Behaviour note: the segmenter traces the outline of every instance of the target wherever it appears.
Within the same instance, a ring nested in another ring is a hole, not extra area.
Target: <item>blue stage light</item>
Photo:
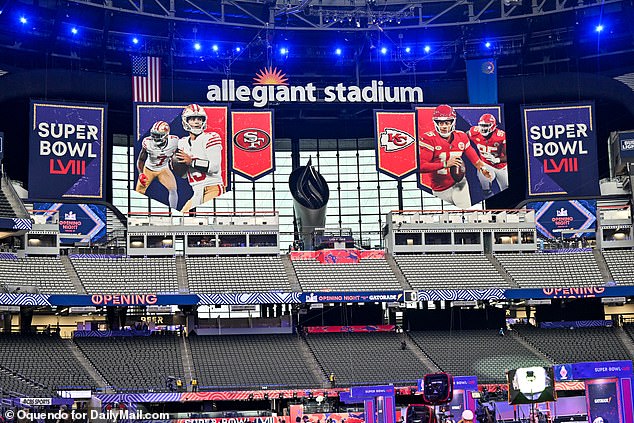
[[[411,48],[410,47],[406,47],[405,50],[406,53],[410,53],[411,52]]]
[[[212,44],[212,50],[215,52],[217,52],[219,48],[218,45],[214,44],[213,46]]]
[[[201,44],[197,42],[194,45],[194,49],[198,51],[199,50],[201,49]]]
[[[380,51],[381,51],[381,53],[385,55],[387,53],[387,49],[386,47],[382,47]]]
[[[431,47],[428,45],[427,44],[424,48],[424,52],[427,53],[429,53],[431,51]]]
[[[235,50],[237,52],[241,52],[241,47],[236,47]]]
[[[72,27],[74,28],[71,28],[71,32],[74,36],[75,35],[78,33],[78,29],[76,27]]]
[[[137,44],[139,43],[139,39],[136,37],[135,36],[132,40],[132,43],[136,45]]]
[[[599,33],[603,31],[604,27],[602,24],[600,24],[596,26],[595,29],[596,32]]]
[[[485,44],[486,49],[487,48],[490,48],[491,47],[491,43],[487,41]]]
[[[279,49],[280,53],[280,54],[284,55],[288,54],[288,49],[283,47]]]
[[[19,17],[21,18],[19,19],[22,24],[26,24],[28,22],[26,18],[27,17],[21,16],[23,17]]]
[[[335,51],[335,54],[339,56],[340,54],[341,56],[342,52],[341,48],[337,48]]]

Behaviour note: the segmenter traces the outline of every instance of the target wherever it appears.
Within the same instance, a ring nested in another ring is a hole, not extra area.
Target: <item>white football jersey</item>
[[[192,141],[189,136],[181,138],[178,142],[178,148],[191,156],[195,159],[207,160],[209,164],[208,172],[201,172],[191,167],[187,173],[187,178],[191,186],[202,186],[223,185],[223,181],[221,171],[222,147],[222,140],[218,133],[214,132],[206,132],[199,135]]]
[[[164,148],[159,148],[151,137],[147,137],[143,139],[142,144],[148,155],[145,165],[149,170],[155,171],[159,171],[167,168],[172,157],[175,153],[178,146],[178,137],[174,135],[170,135]]]

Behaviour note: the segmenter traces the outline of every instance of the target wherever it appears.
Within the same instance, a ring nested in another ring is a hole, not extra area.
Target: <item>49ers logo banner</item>
[[[273,117],[273,111],[250,112],[232,111],[232,163],[233,171],[253,181],[266,175],[275,170],[274,156]]]
[[[229,147],[227,141],[228,129],[228,108],[223,106],[204,106],[196,104],[135,104],[135,130],[134,159],[135,182],[133,189],[174,209],[185,212],[209,202],[227,191],[230,183],[228,170]]]
[[[31,101],[30,155],[29,166],[29,198],[58,200],[63,198],[100,199],[104,198],[104,151],[107,151],[105,143],[105,118],[108,106],[82,104],[43,102]]]
[[[401,179],[413,173],[416,169],[416,133],[415,112],[399,112],[375,111],[375,135],[377,158],[377,170],[396,179]]]

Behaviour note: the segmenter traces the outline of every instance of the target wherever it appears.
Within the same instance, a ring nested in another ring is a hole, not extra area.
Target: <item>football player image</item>
[[[506,147],[506,134],[504,130],[497,128],[497,122],[495,117],[491,114],[482,114],[479,120],[478,125],[471,128],[468,133],[468,137],[476,146],[484,163],[486,168],[491,175],[491,179],[486,177],[481,173],[477,173],[483,192],[488,198],[492,193],[492,185],[494,180],[496,180],[501,191],[508,187],[508,177]]]
[[[177,208],[178,196],[176,180],[169,166],[172,158],[177,149],[178,143],[178,137],[174,135],[170,135],[170,127],[168,123],[164,121],[157,121],[152,126],[149,137],[145,137],[142,141],[142,148],[137,160],[137,167],[139,171],[139,178],[135,190],[141,194],[145,194],[148,187],[156,178],[168,191],[168,199],[170,207]]]
[[[182,112],[182,126],[189,134],[178,141],[178,149],[174,156],[174,168],[177,173],[186,177],[193,190],[193,194],[180,211],[187,212],[191,209],[212,200],[225,192],[221,171],[222,157],[222,141],[220,135],[215,132],[205,132],[207,125],[207,116],[203,108],[196,104],[189,104]]]
[[[490,172],[486,169],[485,165],[471,145],[466,133],[455,129],[457,116],[455,110],[450,105],[438,105],[434,111],[432,117],[435,130],[423,134],[419,141],[420,160],[419,169],[421,173],[427,173],[431,175],[431,188],[434,195],[460,208],[465,209],[471,206],[471,200],[468,182],[465,176],[466,172],[463,155],[487,178],[491,177]]]

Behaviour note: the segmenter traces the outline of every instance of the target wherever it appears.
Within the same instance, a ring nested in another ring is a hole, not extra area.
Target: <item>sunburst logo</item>
[[[282,73],[282,71],[276,68],[270,67],[259,71],[254,79],[254,83],[257,85],[288,85],[286,75]]]

